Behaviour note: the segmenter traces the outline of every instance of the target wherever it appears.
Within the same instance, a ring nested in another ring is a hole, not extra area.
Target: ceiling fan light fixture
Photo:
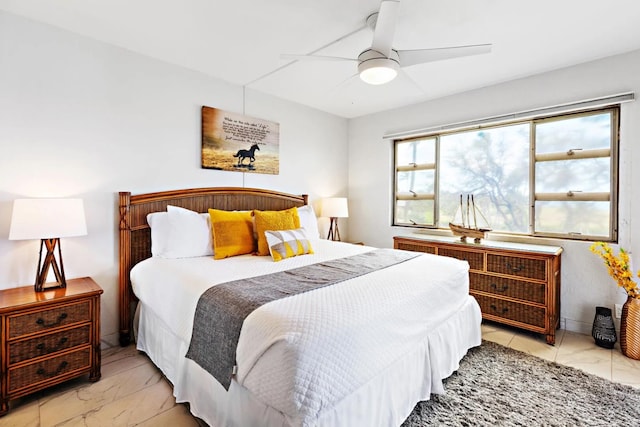
[[[398,74],[400,67],[398,53],[394,50],[390,50],[390,57],[374,49],[367,49],[358,56],[358,71],[361,79],[368,84],[377,85],[381,85],[392,81]]]
[[[362,62],[358,65],[358,69],[360,77],[366,83],[374,85],[379,85],[387,83],[393,80],[397,76],[400,67],[398,62],[388,58],[374,58]]]

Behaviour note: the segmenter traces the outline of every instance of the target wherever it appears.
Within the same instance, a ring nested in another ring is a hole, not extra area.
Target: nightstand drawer
[[[547,280],[546,269],[546,261],[541,259],[499,255],[493,254],[487,254],[487,271],[490,272],[541,280]]]
[[[9,339],[16,338],[25,335],[49,330],[54,328],[81,322],[87,322],[91,320],[90,302],[86,300],[77,303],[60,306],[47,310],[37,311],[15,316],[8,316],[7,321],[8,321]]]
[[[90,343],[91,338],[90,334],[91,330],[90,325],[86,325],[80,327],[41,336],[21,341],[16,341],[9,344],[9,364],[12,365],[27,360]]]
[[[17,368],[10,369],[8,377],[9,379],[8,390],[10,393],[27,386],[33,386],[43,382],[50,381],[75,371],[84,370],[89,371],[91,367],[91,348],[87,346],[76,351]]]
[[[474,273],[470,273],[470,289],[500,296],[504,296],[518,299],[529,302],[544,304],[546,300],[546,287],[544,283],[527,282],[527,281],[505,278]]]

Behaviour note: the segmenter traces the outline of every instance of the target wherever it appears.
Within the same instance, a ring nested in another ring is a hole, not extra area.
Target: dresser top
[[[0,312],[11,309],[22,308],[19,306],[37,306],[51,301],[62,302],[66,300],[72,300],[103,293],[103,290],[89,277],[74,279],[67,280],[67,288],[56,288],[39,292],[34,292],[34,285],[0,290]]]
[[[411,234],[413,235],[397,236],[393,238],[399,238],[410,239],[420,241],[439,243],[445,243],[469,248],[490,249],[498,249],[518,251],[532,252],[551,255],[558,255],[562,253],[563,248],[558,246],[541,245],[489,240],[482,239],[480,243],[476,243],[469,237],[466,242],[461,240],[459,237]]]

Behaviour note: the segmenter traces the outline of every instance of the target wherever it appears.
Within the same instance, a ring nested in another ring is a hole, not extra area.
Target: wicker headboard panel
[[[131,341],[132,312],[135,299],[131,289],[129,274],[132,267],[139,262],[151,256],[151,241],[150,228],[147,223],[146,218],[149,213],[166,211],[167,205],[173,205],[204,213],[210,208],[225,210],[280,210],[307,205],[307,195],[293,195],[269,190],[248,188],[221,187],[178,190],[134,195],[129,192],[119,192],[119,215],[120,219],[119,230],[119,278],[120,344],[124,346]]]

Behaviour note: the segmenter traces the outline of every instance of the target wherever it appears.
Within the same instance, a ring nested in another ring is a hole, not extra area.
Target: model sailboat
[[[485,233],[492,230],[488,227],[488,222],[480,210],[476,207],[473,195],[467,195],[466,206],[466,210],[463,201],[463,196],[460,194],[460,204],[458,211],[454,217],[453,222],[449,222],[449,227],[455,236],[460,236],[462,241],[466,241],[467,236],[473,238],[475,243],[479,243],[480,239],[485,238]],[[479,218],[487,226],[478,226],[478,222]],[[459,217],[459,222],[457,222]]]

